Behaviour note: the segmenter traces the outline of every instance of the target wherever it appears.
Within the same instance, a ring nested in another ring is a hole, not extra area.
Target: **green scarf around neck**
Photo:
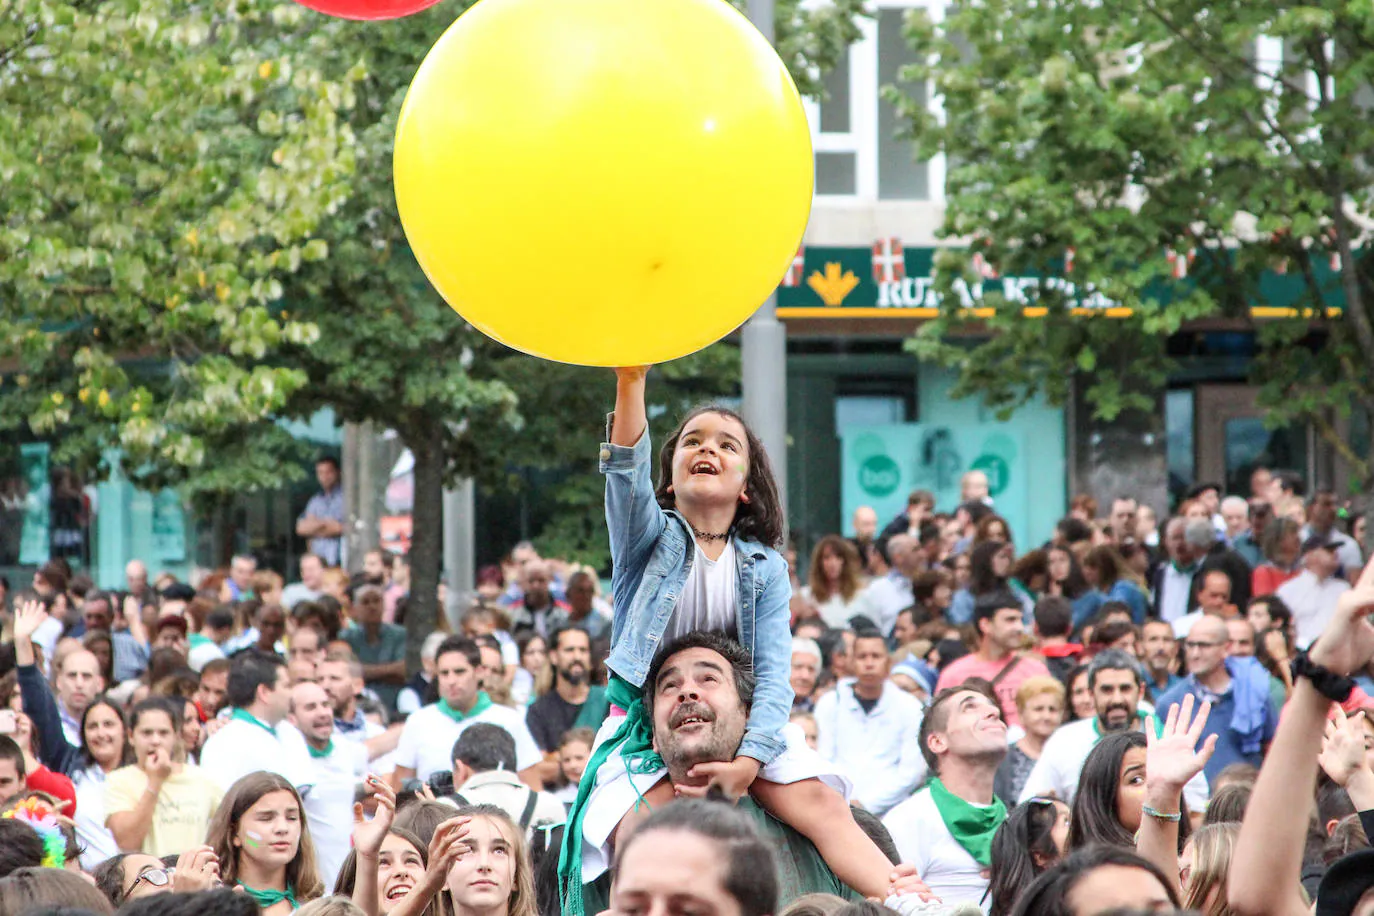
[[[294,895],[293,889],[288,886],[284,891],[269,889],[262,890],[253,888],[239,881],[237,885],[244,889],[244,893],[256,903],[260,909],[264,910],[284,900],[290,903],[293,910],[298,909],[299,905]]]
[[[334,745],[331,738],[323,749],[318,749],[313,745],[308,742],[306,744],[309,754],[312,759],[319,759],[326,758],[332,753]]]
[[[995,832],[1007,816],[1005,804],[994,796],[993,803],[985,807],[975,805],[955,795],[937,777],[930,780],[929,785],[932,799],[945,825],[957,843],[982,865],[988,867],[991,863],[991,843]]]
[[[453,707],[444,699],[440,698],[437,704],[440,711],[456,722],[462,722],[480,714],[493,705],[489,696],[484,690],[478,693],[476,701],[472,709],[466,714]]]
[[[230,718],[234,720],[246,722],[261,728],[273,735],[275,737],[277,734],[275,728],[262,720],[254,716],[245,709],[236,707],[232,710]]]

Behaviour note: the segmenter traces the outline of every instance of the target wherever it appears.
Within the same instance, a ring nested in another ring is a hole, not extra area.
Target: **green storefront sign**
[[[871,247],[806,247],[777,292],[779,318],[934,317],[940,303],[933,278],[934,247],[903,247],[898,240],[885,240]],[[954,287],[967,306],[974,306],[990,291],[1000,292],[1007,302],[1020,303],[1034,318],[1037,291],[1043,287],[1058,290],[1084,314],[1127,315],[1130,311],[1097,291],[1081,290],[1061,276],[999,276],[970,262],[979,280],[971,284],[956,280]],[[1251,311],[1253,318],[1290,317],[1305,300],[1307,286],[1300,272],[1268,271],[1261,277],[1256,304]],[[1318,259],[1312,264],[1316,280],[1326,291],[1327,305],[1337,309],[1343,304],[1337,272],[1327,263]],[[1154,294],[1163,300],[1169,295],[1163,287]]]

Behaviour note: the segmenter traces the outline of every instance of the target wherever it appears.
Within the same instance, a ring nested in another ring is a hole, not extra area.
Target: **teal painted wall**
[[[825,533],[847,531],[848,520],[842,513],[842,462],[840,432],[836,427],[835,399],[844,389],[853,393],[854,380],[882,379],[891,394],[910,397],[913,407],[911,421],[929,426],[951,426],[997,424],[996,416],[975,399],[951,400],[948,395],[955,373],[920,363],[911,355],[895,353],[791,353],[788,359],[789,521],[805,566],[809,549]],[[1035,545],[1048,538],[1067,507],[1067,456],[1064,411],[1037,400],[1017,413],[1008,424],[1018,440],[1027,442],[1024,459],[1032,474],[1025,524],[1016,533],[1019,540]]]
[[[1049,406],[1041,396],[1012,415],[1007,425],[1023,433],[1027,451],[1025,458],[1031,470],[1031,484],[1026,530],[1029,543],[1017,545],[1019,553],[1048,539],[1053,533],[1055,524],[1066,514],[1068,502],[1066,424],[1063,408]],[[930,425],[983,424],[998,423],[995,412],[987,408],[977,399],[952,400],[948,395],[956,377],[954,371],[931,365],[923,365],[920,372],[919,397],[919,422]]]

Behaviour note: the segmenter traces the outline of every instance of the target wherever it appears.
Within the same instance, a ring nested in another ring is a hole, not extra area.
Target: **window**
[[[825,96],[820,102],[819,128],[821,132],[845,134],[851,132],[851,62],[850,51],[846,48],[834,69],[823,76]]]
[[[913,161],[914,147],[910,139],[899,135],[906,126],[894,105],[879,97],[877,127],[878,197],[887,200],[921,200],[930,198],[928,163]],[[889,85],[896,86],[919,103],[928,103],[925,85],[903,81],[898,77],[902,69],[916,60],[903,34],[906,8],[879,8],[877,19],[877,92]]]
[[[836,195],[855,195],[857,191],[856,170],[856,154],[852,152],[827,152],[817,151],[815,155],[815,188],[817,194]]]

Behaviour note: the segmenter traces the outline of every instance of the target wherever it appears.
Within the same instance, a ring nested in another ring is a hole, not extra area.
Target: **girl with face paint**
[[[288,916],[302,904],[323,894],[313,847],[305,821],[301,799],[295,788],[279,775],[259,770],[242,777],[227,791],[209,828],[207,841],[219,859],[224,886],[239,887],[260,906],[263,916]]]
[[[649,808],[671,801],[675,794],[702,796],[713,789],[735,799],[750,793],[762,807],[812,840],[837,876],[867,897],[887,898],[893,891],[893,867],[853,819],[846,798],[850,786],[788,723],[792,706],[790,609],[791,583],[787,562],[779,552],[784,540],[784,515],[764,445],[735,411],[716,405],[690,410],[660,449],[655,487],[646,400],[647,367],[618,368],[615,411],[599,459],[606,481],[606,512],[613,561],[614,637],[609,657],[611,717],[603,726],[571,812],[559,871],[567,913],[582,913],[581,882],[592,877],[582,868],[583,816],[588,807],[619,810],[622,788],[629,780],[629,765],[651,748],[648,714],[640,695],[654,655],[678,638],[697,631],[717,631],[741,643],[752,655],[758,681],[742,741],[733,759],[699,763],[686,774],[691,785],[662,778],[643,794]],[[631,806],[614,832],[622,836],[645,812],[644,806]]]

